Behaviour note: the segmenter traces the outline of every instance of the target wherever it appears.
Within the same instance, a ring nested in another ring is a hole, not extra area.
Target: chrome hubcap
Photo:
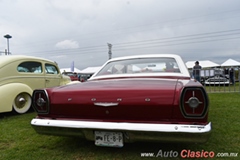
[[[24,107],[27,101],[25,98],[26,97],[24,97],[20,95],[20,96],[17,97],[15,101],[16,107],[20,109]]]

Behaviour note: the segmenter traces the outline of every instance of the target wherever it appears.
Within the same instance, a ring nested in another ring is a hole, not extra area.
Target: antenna
[[[108,43],[107,43],[109,51],[108,50],[109,58],[110,60],[112,58],[112,54],[111,50],[112,48],[112,44]]]

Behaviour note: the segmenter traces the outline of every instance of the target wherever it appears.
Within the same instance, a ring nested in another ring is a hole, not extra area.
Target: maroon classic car
[[[78,74],[75,72],[64,72],[61,74],[63,74],[70,77],[71,81],[78,81]]]
[[[164,54],[146,55],[132,56],[112,59],[106,62],[101,69],[92,76],[87,82],[51,88],[35,90],[32,99],[34,109],[37,113],[37,117],[31,120],[31,124],[37,133],[53,135],[78,136],[94,141],[97,146],[121,147],[128,142],[144,141],[163,142],[190,142],[199,143],[206,142],[209,137],[211,130],[211,122],[208,122],[209,101],[206,91],[200,83],[191,79],[188,71],[183,61],[178,55]]]

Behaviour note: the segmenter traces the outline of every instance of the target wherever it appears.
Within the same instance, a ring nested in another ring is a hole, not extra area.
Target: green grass
[[[240,154],[240,121],[239,117],[240,113],[240,93],[209,93],[210,103],[209,119],[212,123],[213,128],[211,137],[207,143],[203,144],[181,144],[147,143],[139,143],[127,144],[122,148],[118,148],[96,147],[92,141],[87,141],[83,139],[67,137],[47,136],[37,134],[32,128],[30,124],[31,119],[35,117],[36,113],[32,112],[22,115],[0,114],[0,160],[80,160],[84,159],[89,160],[105,160],[109,159],[114,160],[129,159],[133,160],[144,159],[162,159],[159,157],[144,158],[139,154],[144,153],[153,153],[156,155],[160,150],[163,152],[172,151],[176,151],[180,154],[183,149],[194,151],[214,151],[216,155],[218,152],[225,153],[231,153],[231,152]],[[240,156],[232,158],[231,157],[219,158],[214,159],[232,159],[237,160]],[[165,159],[183,159],[180,157],[176,158],[162,158]]]

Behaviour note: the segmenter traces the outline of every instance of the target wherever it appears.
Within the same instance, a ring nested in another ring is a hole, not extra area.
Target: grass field
[[[139,143],[127,144],[122,148],[118,148],[96,147],[93,142],[77,138],[39,135],[33,130],[30,124],[31,119],[35,117],[36,113],[32,112],[22,115],[0,114],[0,160],[80,160],[84,159],[89,160],[114,160],[129,159],[133,160],[144,159],[160,159],[167,153],[176,153],[172,157],[178,154],[178,156],[174,158],[163,158],[164,160],[171,159],[181,159],[180,154],[182,150],[200,151],[214,152],[215,156],[219,154],[224,157],[216,157],[214,159],[232,159],[236,160],[240,158],[240,122],[239,118],[240,112],[240,93],[209,93],[210,103],[209,119],[212,123],[213,128],[211,137],[207,143],[203,144],[175,144],[153,143]],[[143,153],[149,153],[147,157],[143,157]],[[236,153],[239,155],[234,154],[230,157],[226,154]],[[152,153],[156,156],[154,157],[150,157]]]

